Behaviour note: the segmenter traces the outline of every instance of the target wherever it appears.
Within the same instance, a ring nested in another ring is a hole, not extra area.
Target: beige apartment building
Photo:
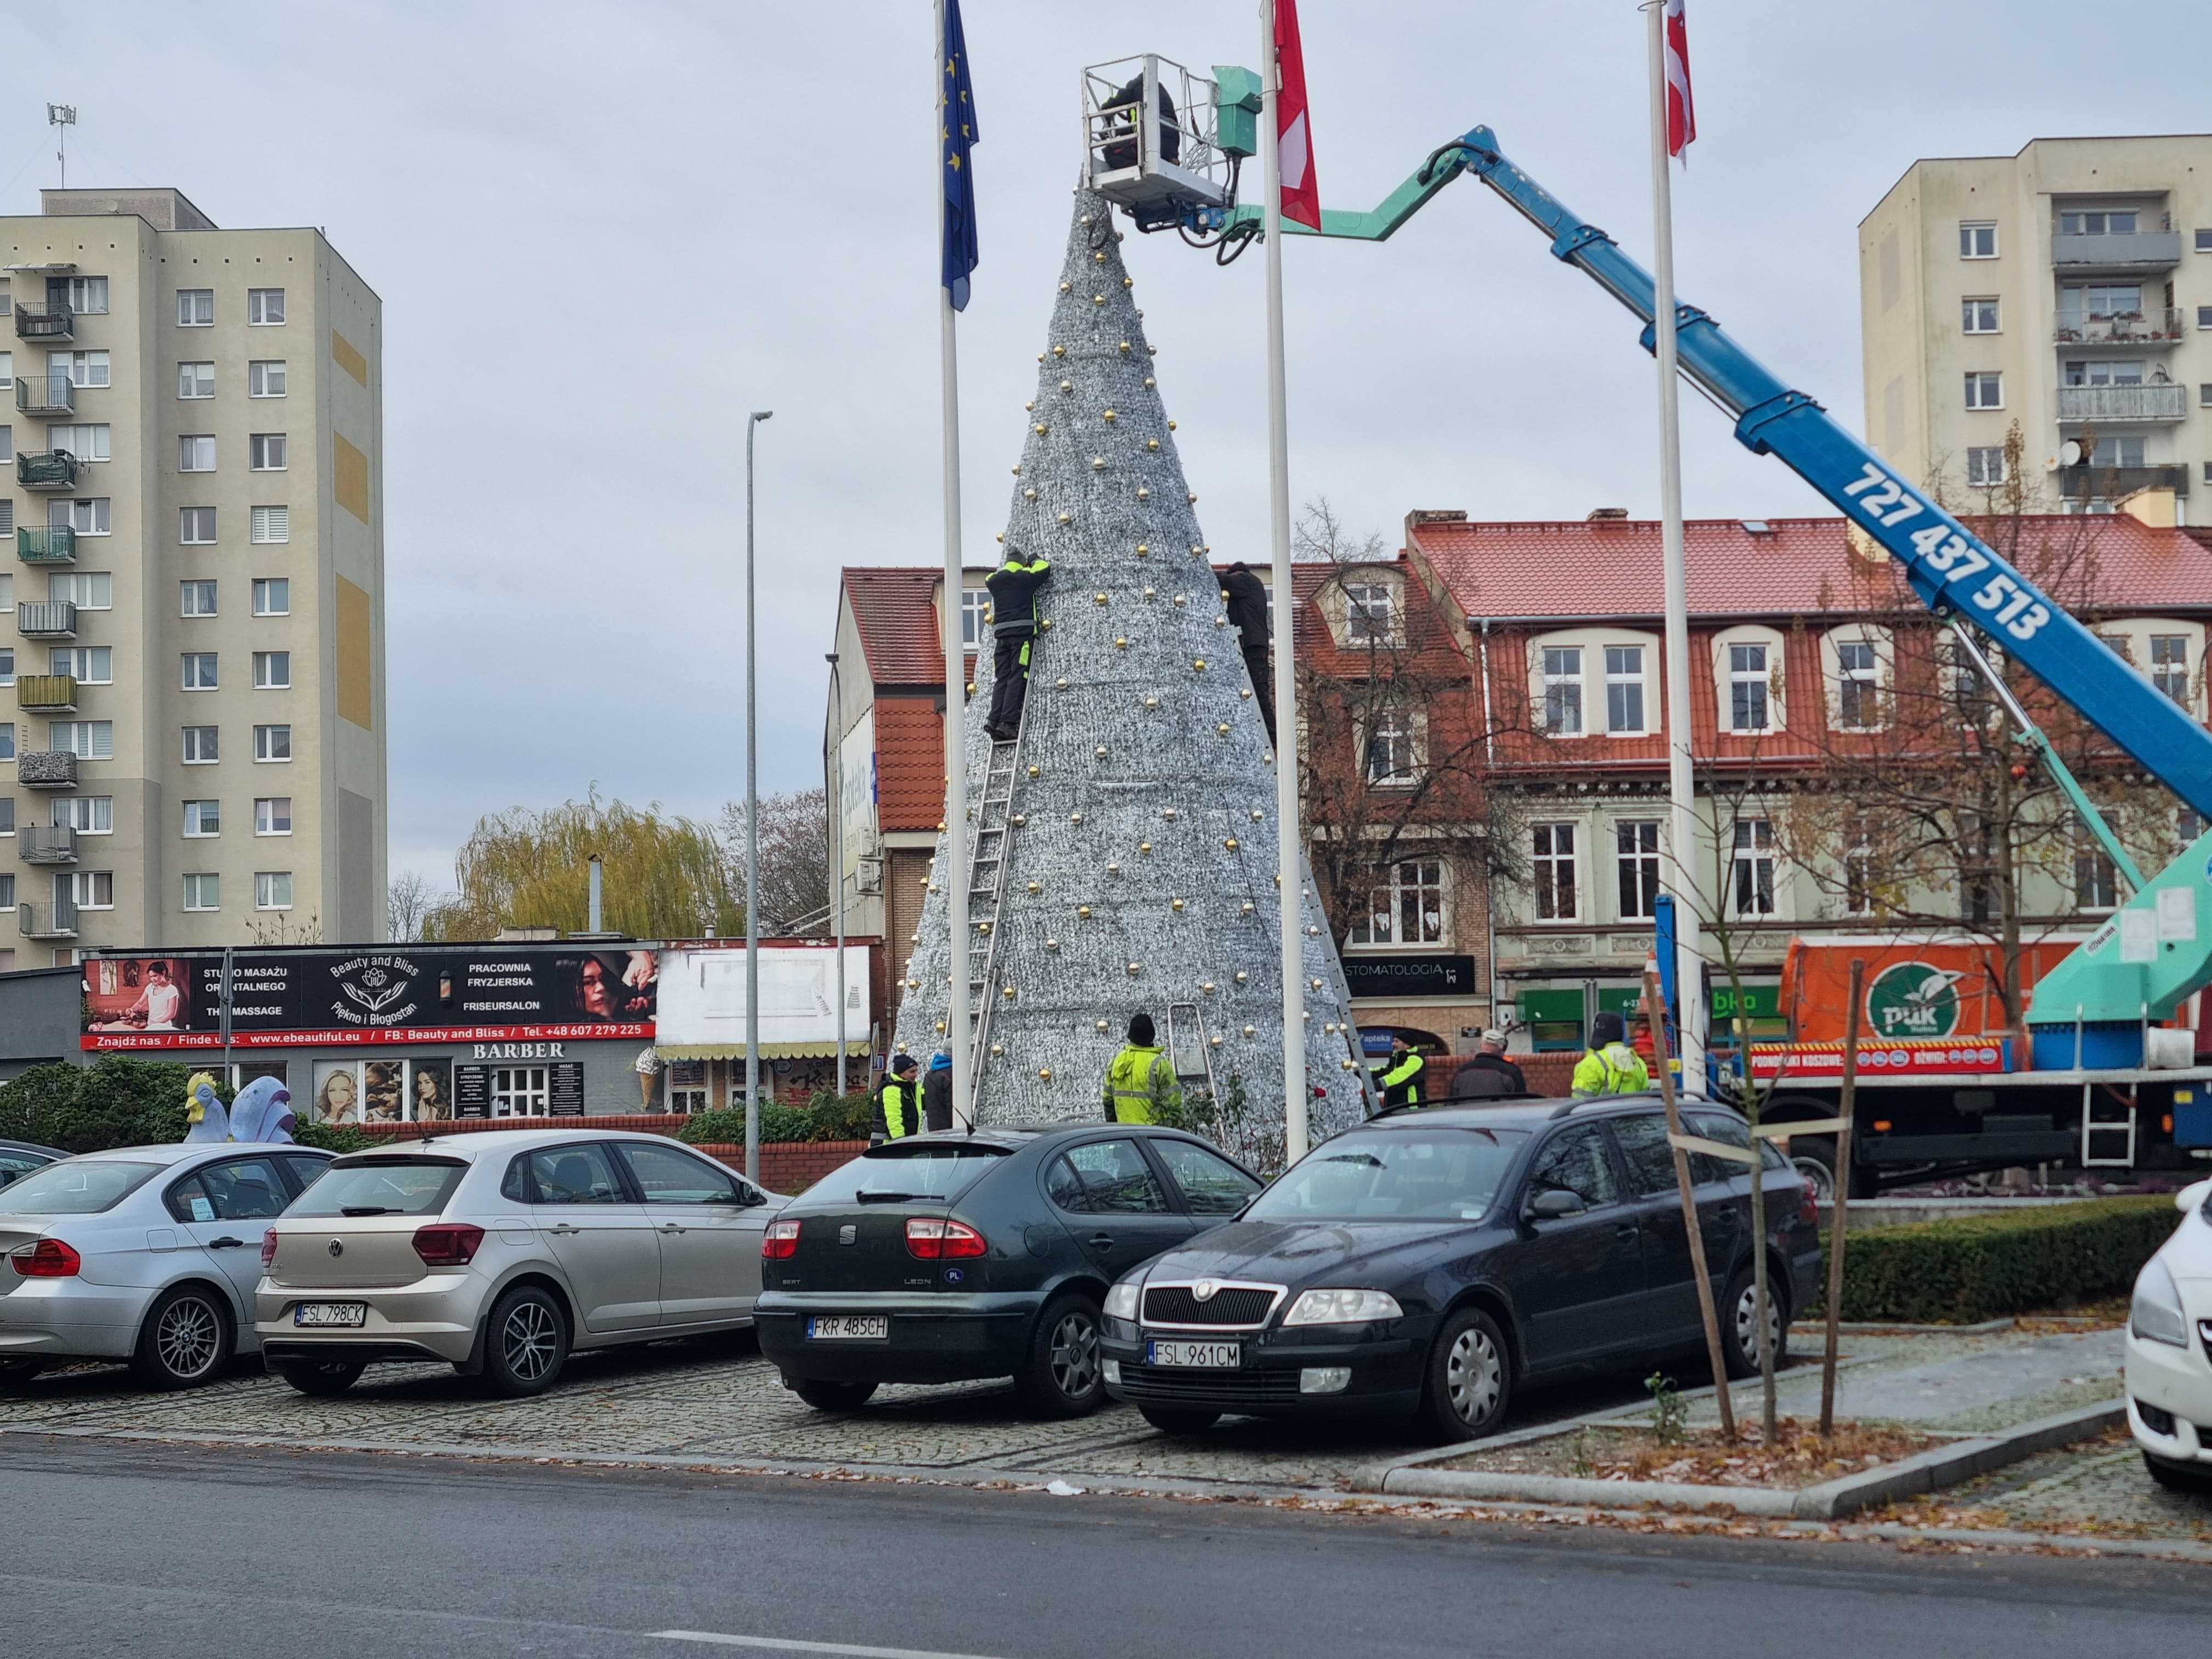
[[[2172,489],[2185,523],[2194,486],[2197,523],[2212,518],[2201,501],[2212,480],[2212,135],[2035,139],[2014,156],[1927,159],[1915,162],[1860,225],[1863,362],[1869,436],[1887,459],[1955,505],[1974,506],[2004,479],[2006,431],[2020,423],[2032,495],[2045,506],[2101,511],[2142,488]]]
[[[175,190],[43,191],[40,216],[0,217],[0,528],[9,556],[0,586],[0,905],[16,913],[0,945],[0,969],[68,964],[85,948],[381,939],[385,929],[386,812],[380,300],[315,228],[222,230]]]

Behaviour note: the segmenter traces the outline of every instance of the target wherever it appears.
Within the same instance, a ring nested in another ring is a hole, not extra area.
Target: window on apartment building
[[[14,457],[12,425],[0,422],[0,462],[10,461]],[[12,510],[12,500],[9,504]]]
[[[1366,744],[1367,782],[1375,786],[1409,785],[1417,781],[1421,763],[1418,715],[1412,710],[1387,708],[1374,714]]]
[[[253,729],[254,758],[257,763],[288,763],[292,758],[291,728],[289,724],[257,725]]]
[[[2212,306],[2198,306],[2196,310],[2197,327],[2200,330],[2212,330]]]
[[[1553,735],[1577,735],[1583,732],[1583,650],[1575,647],[1547,647],[1543,648],[1544,730]]]
[[[215,872],[185,873],[182,878],[182,908],[188,912],[219,910],[220,907],[220,877]]]
[[[252,614],[257,617],[270,617],[289,615],[289,579],[258,578],[252,580]]]
[[[1998,256],[1997,224],[1993,222],[1961,222],[1960,225],[1960,254],[1962,258],[1993,258]]]
[[[1577,825],[1571,823],[1538,823],[1532,826],[1532,874],[1537,921],[1572,921],[1579,915],[1576,861]]]
[[[112,648],[106,646],[54,647],[50,650],[49,672],[73,677],[82,685],[112,684]]]
[[[252,361],[248,365],[248,390],[250,398],[282,398],[287,395],[287,364],[282,360]]]
[[[187,691],[205,691],[218,689],[218,656],[214,651],[181,653],[181,689]]]
[[[185,617],[205,617],[217,615],[218,583],[214,579],[194,579],[180,581],[180,615]]]
[[[57,798],[50,807],[50,822],[53,827],[71,829],[83,835],[112,835],[113,829],[112,796],[103,795]]]
[[[2132,235],[2137,233],[2139,213],[2135,210],[2066,211],[2059,214],[2059,234],[2069,235]]]
[[[106,388],[111,385],[111,353],[106,349],[88,349],[48,353],[49,382],[65,382],[74,388]]]
[[[289,542],[289,507],[285,506],[254,506],[250,510],[250,541],[254,544],[281,544]]]
[[[252,653],[253,683],[256,689],[288,689],[291,686],[290,670],[290,653],[286,650]]]
[[[0,836],[13,836],[16,830],[15,807],[15,804],[12,797],[0,797]]]
[[[65,893],[80,909],[106,909],[113,908],[113,877],[111,872],[79,872],[66,875],[57,875],[54,883],[58,896]]]
[[[1346,638],[1347,645],[1385,645],[1395,641],[1395,592],[1389,583],[1351,583],[1345,586]]]
[[[16,726],[11,722],[0,722],[0,761],[11,760],[16,758]]]
[[[49,278],[49,299],[64,299],[72,310],[80,314],[106,314],[109,309],[109,279],[104,276],[77,276],[62,279]]]
[[[111,426],[107,423],[50,424],[46,429],[48,448],[52,451],[66,451],[82,463],[105,463],[111,459]]]
[[[190,472],[211,471],[216,470],[216,441],[213,434],[185,434],[179,438],[179,467],[180,471]]]
[[[258,798],[255,803],[255,835],[259,836],[289,836],[292,832],[292,799],[289,797]]]
[[[1741,733],[1762,732],[1771,729],[1769,647],[1764,643],[1730,643],[1728,649],[1730,731]]]
[[[189,838],[204,838],[217,836],[221,832],[221,809],[219,801],[213,799],[194,799],[183,802],[183,835]]]
[[[2141,435],[2125,436],[2106,434],[2099,437],[2086,459],[2092,467],[2102,470],[2143,467],[2146,464],[2146,439]]]
[[[2001,446],[1984,447],[1970,447],[1966,452],[1966,481],[1970,486],[1991,487],[2001,485],[2006,481],[2005,449]]]
[[[0,613],[12,612],[15,608],[14,593],[14,577],[12,574],[0,572]]]
[[[293,908],[293,878],[290,872],[261,872],[255,874],[255,908],[259,910],[283,910]]]
[[[15,878],[13,873],[0,874],[0,909],[13,909],[16,905]],[[8,953],[4,968],[13,968],[13,951]]]
[[[1766,916],[1775,913],[1775,852],[1771,822],[1762,818],[1738,819],[1733,831],[1732,901],[1734,914],[1739,916]]]
[[[1608,733],[1627,735],[1645,732],[1644,649],[1642,646],[1607,646],[1603,647]]]
[[[48,504],[48,521],[51,526],[70,528],[79,536],[111,534],[111,498],[100,497],[51,501]]]
[[[1969,410],[1995,410],[2003,408],[2002,372],[1976,371],[1966,373],[1964,377],[1965,407]]]
[[[285,290],[280,288],[248,289],[248,325],[264,326],[283,325],[285,320]]]
[[[1867,641],[1838,641],[1836,647],[1838,667],[1837,705],[1838,726],[1844,729],[1870,729],[1879,723],[1880,665],[1875,645]]]
[[[1987,334],[1999,332],[1999,301],[1993,297],[1969,297],[1962,300],[1962,326],[1965,332],[1972,334]]]
[[[2212,383],[2200,383],[2200,406],[2212,407]]]
[[[216,394],[215,365],[210,362],[185,362],[179,363],[179,386],[178,396],[180,399],[193,400],[212,398]]]
[[[182,728],[181,762],[185,764],[214,764],[219,760],[219,744],[218,728],[213,726],[191,726]]]
[[[1627,820],[1616,823],[1616,863],[1620,919],[1624,921],[1650,919],[1656,916],[1656,902],[1660,891],[1660,825],[1657,820]]]
[[[2145,377],[2144,360],[2069,360],[2064,365],[2063,380],[2067,386],[2135,386],[2143,384]]]
[[[2112,860],[2099,845],[2077,845],[2074,856],[2075,902],[2077,909],[2086,911],[2108,911],[2117,908],[2119,902],[2118,873]]]
[[[182,289],[177,291],[177,325],[181,327],[212,326],[214,323],[214,297],[212,289]]]
[[[0,688],[13,685],[15,680],[14,650],[12,647],[0,647]]]
[[[1444,939],[1446,920],[1443,864],[1439,860],[1404,860],[1376,873],[1364,915],[1354,920],[1347,933],[1347,943],[1370,945],[1435,944]]]
[[[2068,285],[2061,289],[2060,310],[2062,321],[2075,326],[2087,321],[2140,318],[2143,311],[2143,290],[2141,283]]]
[[[6,389],[13,386],[13,377],[12,350],[0,350],[0,389]]]
[[[185,545],[212,545],[217,541],[216,521],[217,508],[212,507],[189,507],[179,509],[179,542]]]
[[[108,760],[113,757],[113,724],[112,720],[77,720],[49,722],[49,747],[57,752],[70,752],[83,759]]]
[[[48,574],[48,602],[74,604],[80,611],[106,610],[112,608],[112,573],[88,571]]]
[[[283,471],[287,469],[288,439],[285,434],[257,434],[250,435],[250,470],[263,471]]]
[[[2188,656],[2188,635],[2151,635],[2148,640],[2151,680],[2155,689],[2180,706],[2188,707],[2191,702],[2191,676]]]

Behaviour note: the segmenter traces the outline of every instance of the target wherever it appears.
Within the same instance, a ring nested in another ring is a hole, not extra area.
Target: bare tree
[[[821,787],[764,797],[760,803],[760,875],[761,927],[763,933],[783,934],[824,932],[831,904],[826,793]],[[741,896],[744,890],[747,844],[744,804],[737,800],[725,805],[718,817],[717,833],[731,870],[732,887]]]
[[[417,872],[407,872],[393,878],[387,885],[387,939],[397,944],[421,940],[424,921],[434,901],[431,884]]]

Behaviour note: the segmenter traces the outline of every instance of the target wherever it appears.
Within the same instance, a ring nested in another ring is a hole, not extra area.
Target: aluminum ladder
[[[1218,1099],[1208,1035],[1200,1006],[1194,1001],[1171,1003],[1168,1010],[1166,1053],[1179,1083],[1187,1091],[1194,1084],[1203,1087],[1211,1098]]]
[[[2082,1085],[2081,1163],[2083,1168],[2132,1166],[2136,1160],[2139,1103],[2134,1096],[2119,1097],[2115,1090],[2112,1099],[2100,1102],[2099,1096],[2108,1091],[2101,1085],[2086,1082]],[[2106,1109],[2106,1116],[2097,1115],[2100,1104]]]
[[[1013,739],[993,742],[969,849],[968,963],[971,1030],[970,1087],[972,1105],[980,1103],[982,1080],[988,1066],[992,1014],[997,998],[993,978],[999,920],[1006,876],[1012,792],[1019,765],[1021,735],[1033,711],[1026,708]]]

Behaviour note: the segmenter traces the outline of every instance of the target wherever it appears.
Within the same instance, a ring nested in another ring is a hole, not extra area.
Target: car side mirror
[[[1537,1219],[1559,1218],[1583,1212],[1586,1206],[1580,1196],[1573,1192],[1551,1188],[1536,1194],[1529,1200],[1526,1212],[1529,1218]]]

